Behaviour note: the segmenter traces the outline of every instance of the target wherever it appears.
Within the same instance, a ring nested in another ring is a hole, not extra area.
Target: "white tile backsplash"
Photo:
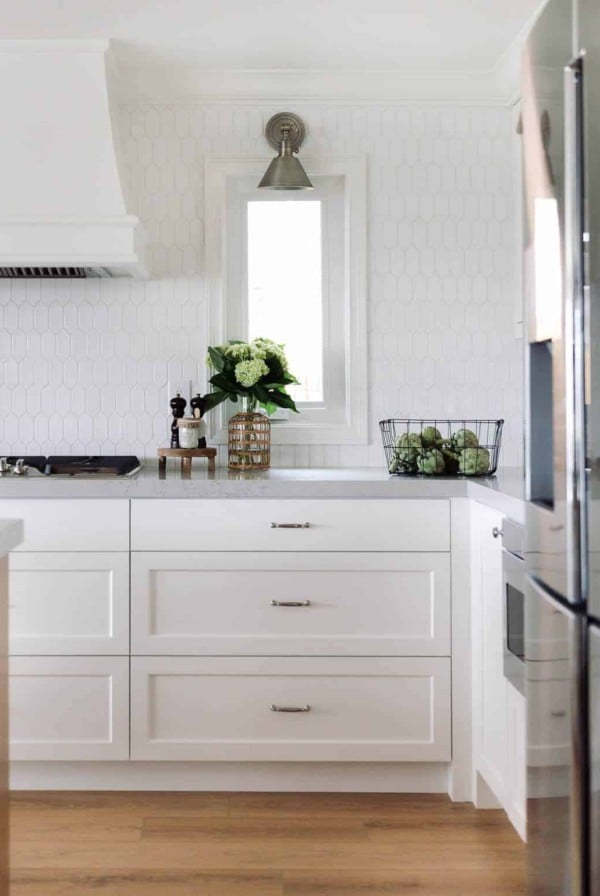
[[[509,109],[477,107],[330,107],[313,104],[293,108],[309,125],[306,154],[367,152],[369,171],[369,446],[290,446],[273,450],[275,465],[330,466],[380,465],[383,460],[376,421],[387,416],[505,417],[506,423],[502,462],[506,467],[521,464],[522,343],[515,339],[514,310],[518,283],[515,141]],[[267,105],[181,105],[125,106],[121,111],[127,191],[148,231],[153,279],[146,281],[116,280],[0,282],[0,450],[4,453],[118,452],[154,456],[157,445],[169,443],[168,381],[188,380],[205,385],[208,312],[203,271],[203,158],[206,153],[271,157],[262,135],[266,120],[279,109]]]

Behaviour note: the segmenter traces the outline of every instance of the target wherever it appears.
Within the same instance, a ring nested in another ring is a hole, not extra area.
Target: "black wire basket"
[[[412,476],[480,477],[493,475],[497,471],[504,420],[484,420],[386,419],[379,422],[389,474]]]

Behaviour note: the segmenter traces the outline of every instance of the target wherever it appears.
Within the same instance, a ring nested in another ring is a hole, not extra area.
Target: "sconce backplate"
[[[291,148],[294,153],[298,151],[306,135],[306,128],[302,120],[297,116],[291,113],[277,113],[268,121],[265,130],[265,137],[273,148],[279,150],[283,136],[284,129],[289,128],[289,140]]]

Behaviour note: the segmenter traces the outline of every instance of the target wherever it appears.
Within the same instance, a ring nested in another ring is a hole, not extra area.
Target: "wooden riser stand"
[[[166,463],[167,457],[175,457],[181,459],[181,475],[187,478],[191,478],[192,458],[208,458],[208,469],[209,473],[214,473],[216,468],[216,462],[217,448],[208,447],[203,449],[161,448],[158,449],[159,464],[159,476],[162,478],[166,476]]]

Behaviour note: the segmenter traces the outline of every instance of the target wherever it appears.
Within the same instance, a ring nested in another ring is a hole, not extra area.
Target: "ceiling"
[[[494,66],[538,8],[541,0],[348,0],[120,0],[62,0],[58,4],[49,0],[20,0],[16,3],[5,3],[0,10],[0,33],[3,38],[115,38],[121,57],[130,64],[179,63],[207,69],[353,69],[387,70],[424,69],[487,70]]]

